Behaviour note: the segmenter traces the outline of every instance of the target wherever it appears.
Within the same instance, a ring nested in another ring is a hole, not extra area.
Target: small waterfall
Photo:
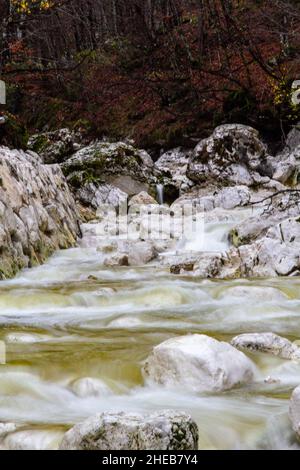
[[[164,185],[162,184],[157,184],[156,188],[157,192],[157,198],[160,205],[163,205],[164,203]]]

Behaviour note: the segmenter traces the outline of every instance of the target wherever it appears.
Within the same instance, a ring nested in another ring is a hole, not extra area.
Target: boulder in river
[[[71,383],[70,387],[74,394],[81,398],[94,397],[103,397],[109,395],[111,392],[110,388],[101,380],[96,378],[90,377],[85,377],[76,380]]]
[[[152,261],[156,258],[158,253],[155,244],[152,240],[120,240],[112,245],[112,251],[107,252],[103,251],[103,248],[99,247],[98,251],[103,253],[104,257],[104,262],[105,266],[142,266]]]
[[[244,334],[234,337],[231,342],[231,345],[240,350],[247,351],[256,352],[256,351],[270,354],[279,357],[283,359],[294,360],[300,360],[300,348],[296,345],[292,343],[287,339],[270,332],[266,333],[256,333]]]
[[[231,389],[236,386],[245,384],[252,381],[256,370],[254,365],[246,355],[232,347],[229,343],[220,342],[208,336],[195,334],[170,339],[156,346],[146,361],[143,370],[145,378],[151,382],[170,387],[181,387],[196,392],[218,392]]]
[[[183,412],[175,411],[161,411],[147,415],[143,415],[135,413],[102,413],[88,419],[82,423],[76,425],[65,434],[60,447],[61,450],[163,450],[198,450],[198,431],[197,426],[190,416]]]

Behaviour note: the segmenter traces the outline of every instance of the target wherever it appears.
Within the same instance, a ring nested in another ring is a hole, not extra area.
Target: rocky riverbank
[[[0,278],[3,279],[14,276],[20,269],[37,265],[43,262],[58,249],[64,249],[75,245],[80,232],[79,225],[79,216],[74,199],[59,166],[57,165],[49,166],[43,165],[38,155],[31,152],[24,152],[1,147],[0,152]]]
[[[179,149],[165,153],[154,163],[146,151],[135,149],[132,142],[128,143],[93,142],[88,145],[77,135],[67,130],[35,136],[30,141],[31,148],[40,149],[44,163],[58,161],[63,171],[86,220],[96,219],[96,210],[107,204],[117,207],[126,201],[130,204],[147,204],[153,206],[158,186],[163,188],[165,200],[173,211],[188,205],[197,205],[206,225],[232,221],[233,225],[222,236],[227,249],[212,249],[204,242],[201,247],[191,244],[186,247],[179,243],[180,235],[171,232],[168,224],[163,225],[158,217],[152,226],[152,235],[145,242],[145,232],[148,228],[145,213],[129,218],[128,224],[142,227],[139,237],[140,241],[137,250],[141,252],[142,265],[149,262],[168,267],[173,274],[185,274],[208,278],[223,278],[294,276],[300,274],[299,248],[300,241],[299,218],[300,214],[298,177],[300,165],[300,132],[295,128],[288,137],[285,148],[277,155],[271,155],[255,129],[240,125],[225,125],[216,129],[210,138],[200,141],[193,152]],[[130,253],[130,242],[115,244],[111,251],[112,255],[106,257],[106,264],[127,264]],[[235,223],[234,210],[249,208],[248,215]],[[166,206],[160,206],[161,216],[167,215]],[[181,222],[172,215],[175,226]],[[113,234],[113,227],[108,227],[107,234]],[[150,250],[152,254],[145,257],[143,253]],[[201,236],[195,229],[194,239]],[[161,256],[164,251],[169,254]]]

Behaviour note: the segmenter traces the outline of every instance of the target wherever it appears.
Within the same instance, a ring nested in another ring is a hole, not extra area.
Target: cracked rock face
[[[79,232],[78,215],[74,199],[59,166],[55,165],[50,166],[42,164],[38,156],[30,152],[10,150],[5,147],[0,147],[0,278],[4,279],[14,276],[20,268],[30,267],[43,262],[56,250],[74,246]]]
[[[252,128],[247,126],[236,124],[230,124],[217,127],[210,138],[202,140],[196,147],[189,163],[187,175],[190,179],[196,183],[204,182],[210,179],[249,186],[256,184],[268,182],[273,173],[271,159],[268,155],[266,146],[260,141],[258,132]]]
[[[161,411],[148,415],[142,415],[134,413],[105,413],[99,414],[77,425],[65,434],[59,450],[176,450],[198,450],[198,431],[197,426],[189,415],[183,412],[169,411]]]

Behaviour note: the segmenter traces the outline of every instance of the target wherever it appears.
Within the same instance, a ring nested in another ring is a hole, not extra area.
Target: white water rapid
[[[0,340],[5,341],[7,348],[7,364],[0,366],[0,422],[15,423],[17,428],[8,435],[0,438],[0,446],[4,449],[28,448],[33,449],[57,449],[64,432],[71,426],[98,412],[105,411],[177,409],[189,411],[200,427],[200,449],[267,449],[298,448],[288,418],[288,400],[294,387],[300,384],[300,364],[282,360],[261,354],[250,355],[261,372],[256,383],[224,393],[208,395],[197,395],[184,390],[170,391],[160,387],[151,387],[143,383],[140,367],[153,346],[173,336],[191,333],[203,333],[227,341],[239,333],[274,331],[292,340],[300,338],[299,314],[300,310],[300,279],[214,281],[172,276],[164,269],[151,266],[136,269],[127,267],[105,268],[101,262],[101,254],[84,239],[81,247],[57,253],[43,266],[24,271],[13,280],[0,283]],[[207,226],[207,250],[226,250],[229,229],[242,214],[234,213],[233,219]],[[79,393],[76,380],[87,377],[98,379],[98,396],[85,396]],[[264,381],[269,375],[277,380],[270,384]],[[184,249],[198,249],[196,241]]]

